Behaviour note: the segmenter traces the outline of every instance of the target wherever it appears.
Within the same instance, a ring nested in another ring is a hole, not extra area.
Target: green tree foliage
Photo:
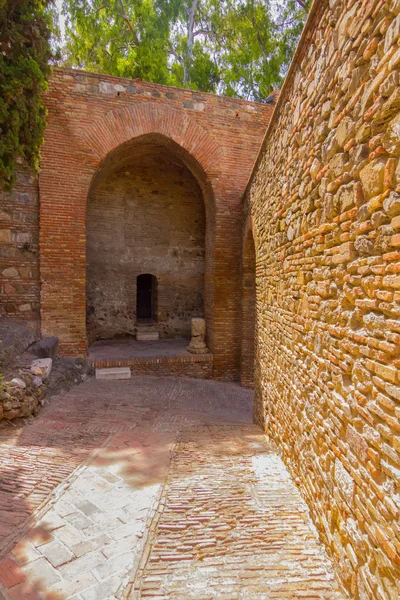
[[[9,188],[14,184],[17,161],[21,160],[33,167],[38,168],[39,149],[42,141],[45,122],[45,110],[41,96],[46,87],[50,69],[51,50],[49,42],[51,27],[51,11],[47,0],[0,0],[0,187]]]
[[[168,56],[165,50],[167,46],[169,31],[169,23],[165,16],[158,12],[153,0],[129,0],[129,4],[123,0],[64,0],[64,12],[66,16],[66,57],[65,64],[118,76],[141,77],[146,80],[166,83],[169,75],[167,66]]]
[[[228,0],[225,4],[225,11],[221,12],[217,28],[219,32],[220,48],[220,71],[223,75],[221,86],[223,94],[238,96],[261,101],[267,97],[273,89],[280,86],[293,54],[304,23],[306,11],[294,1],[270,4],[266,1],[250,0]]]
[[[139,77],[145,80],[263,101],[275,87],[279,86],[286,71],[305,20],[310,0],[64,0],[63,11],[66,21],[65,65],[126,77]]]

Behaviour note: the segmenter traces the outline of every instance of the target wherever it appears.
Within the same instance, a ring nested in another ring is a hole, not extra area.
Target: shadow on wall
[[[117,335],[135,335],[139,322],[150,320],[157,321],[157,329],[161,338],[190,337],[190,318],[204,315],[204,276],[208,257],[205,243],[206,229],[206,211],[211,209],[196,178],[177,153],[176,147],[161,136],[144,136],[123,145],[104,160],[93,180],[88,198],[87,213],[87,322],[89,341],[112,338]]]

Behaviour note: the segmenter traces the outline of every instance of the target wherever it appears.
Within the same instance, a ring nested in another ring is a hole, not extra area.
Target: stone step
[[[137,341],[154,341],[159,339],[159,332],[157,331],[137,331],[136,336]]]
[[[157,323],[144,323],[142,324],[138,324],[137,326],[136,339],[139,341],[154,341],[159,339],[158,327]]]
[[[95,375],[96,379],[109,380],[127,379],[131,378],[131,369],[128,367],[116,367],[112,368],[97,368],[95,371]]]

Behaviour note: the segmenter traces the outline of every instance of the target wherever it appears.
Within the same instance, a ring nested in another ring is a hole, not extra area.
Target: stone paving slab
[[[0,598],[6,600],[113,600],[125,598],[223,598],[305,598],[339,600],[331,565],[317,541],[305,507],[284,466],[265,439],[260,429],[251,424],[252,394],[236,385],[208,381],[141,377],[114,382],[92,380],[48,404],[38,418],[23,427],[0,426],[0,549]]]

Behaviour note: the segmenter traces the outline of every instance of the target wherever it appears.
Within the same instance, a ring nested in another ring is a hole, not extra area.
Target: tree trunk
[[[187,51],[183,66],[184,70],[184,74],[183,83],[185,86],[190,80],[190,69],[193,57],[194,31],[195,20],[195,16],[198,0],[193,0],[191,6],[188,10],[187,35],[188,39],[187,46]]]

